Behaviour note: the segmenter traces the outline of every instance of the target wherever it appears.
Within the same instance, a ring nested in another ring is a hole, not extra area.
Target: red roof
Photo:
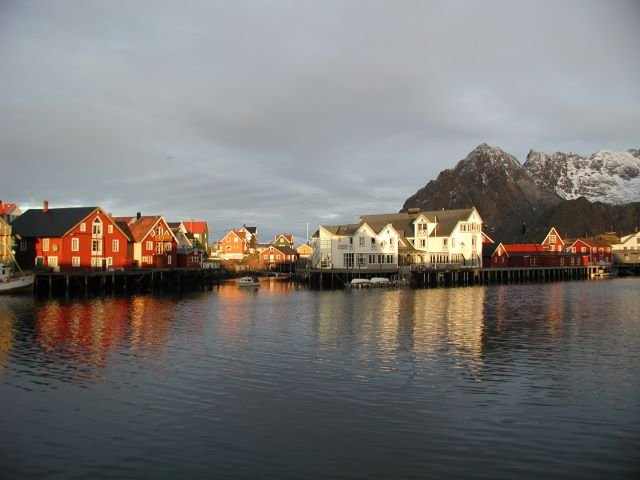
[[[206,232],[207,228],[207,222],[203,221],[182,221],[183,224],[189,233],[196,234],[202,234]]]
[[[155,225],[162,216],[142,216],[139,218],[135,217],[113,217],[113,219],[121,230],[136,242],[141,242]]]
[[[9,214],[12,210],[16,208],[16,204],[12,203],[0,203],[0,215],[4,215]]]

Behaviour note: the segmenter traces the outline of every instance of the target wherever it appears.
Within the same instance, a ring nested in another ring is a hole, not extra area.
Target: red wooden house
[[[139,213],[134,217],[114,217],[118,225],[131,239],[128,246],[129,253],[135,265],[142,268],[177,268],[177,251],[178,241],[167,223],[162,216],[143,216]]]
[[[98,207],[49,208],[46,201],[43,209],[30,209],[15,219],[12,224],[13,232],[19,242],[15,258],[23,268],[50,267],[62,271],[97,268],[125,268],[131,265],[131,259],[126,248],[130,238],[116,223],[113,218]]]
[[[604,240],[594,239],[578,239],[570,246],[568,250],[570,253],[579,255],[582,265],[611,265],[613,259],[612,248],[610,244]]]
[[[234,230],[229,231],[222,239],[220,242],[219,256],[225,260],[232,259],[241,260],[249,253],[250,243],[250,235],[242,229],[238,231]]]
[[[520,244],[507,244],[499,243],[491,255],[490,260],[490,265],[492,268],[527,267],[549,267],[576,266],[581,264],[581,260],[578,255],[567,251],[565,243],[555,228],[553,226],[543,241],[539,244],[534,243]],[[485,245],[485,250],[488,251],[492,248]]]
[[[552,227],[550,231],[545,238],[541,244],[546,251],[553,252],[565,252],[565,243],[555,228],[556,227]]]
[[[272,244],[260,253],[260,262],[268,268],[275,268],[280,265],[285,264],[292,264],[296,262],[298,258],[298,255],[296,251],[290,247],[286,246],[281,246]]]

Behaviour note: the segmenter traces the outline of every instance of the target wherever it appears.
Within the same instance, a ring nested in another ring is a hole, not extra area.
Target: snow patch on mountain
[[[583,197],[592,202],[598,201],[609,204],[621,204],[640,201],[640,151],[632,149],[627,151],[602,150],[588,157],[583,157],[572,153],[566,154],[558,152],[550,155],[540,152],[530,151],[524,166],[535,181],[539,186],[549,191],[553,191],[563,198],[569,200]]]

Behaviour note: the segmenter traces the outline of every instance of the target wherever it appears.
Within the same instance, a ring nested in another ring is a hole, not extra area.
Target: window
[[[172,261],[172,257],[170,256],[168,256],[167,259],[167,265],[171,265]]]
[[[374,254],[370,254],[368,257],[368,263],[371,264],[375,264],[376,262],[376,256]]]
[[[581,253],[586,253],[586,247],[581,247]]]
[[[358,267],[364,267],[366,258],[365,254],[358,254],[357,257],[357,263]]]
[[[47,260],[49,268],[50,267],[57,267],[58,265],[58,257],[56,256],[49,256]]]
[[[392,237],[390,237],[389,240],[390,245],[393,246],[394,244],[394,238]]]
[[[92,234],[95,235],[102,235],[103,230],[102,229],[102,223],[99,218],[97,218],[93,221],[92,228]]]
[[[452,238],[451,241],[451,247],[454,248],[455,248],[455,238]]]
[[[101,253],[102,249],[102,244],[100,240],[95,239],[93,240],[92,241],[92,253]]]
[[[393,260],[393,255],[389,254],[388,253],[386,260],[388,264],[390,264],[394,263]]]
[[[162,242],[157,242],[156,245],[156,250],[155,248],[156,254],[160,254],[164,252],[163,251]]]
[[[151,241],[147,241],[146,244],[146,250],[153,250],[153,242]]]
[[[421,247],[425,248],[426,246],[426,239],[421,239],[419,242],[420,247]]]
[[[80,267],[80,257],[78,256],[73,256],[72,259],[72,266],[75,267]]]
[[[113,233],[113,225],[108,225],[108,233],[111,234]]]
[[[49,251],[49,238],[44,238],[43,240],[43,244],[42,251],[46,252]]]
[[[167,252],[171,252],[172,250],[172,243],[170,242],[166,242],[165,245],[165,251]]]
[[[238,237],[234,237],[234,242],[237,243],[238,241]]]
[[[345,253],[343,258],[344,260],[344,268],[353,268],[354,264],[354,254],[352,253]]]
[[[118,239],[114,239],[113,241],[112,239],[112,251],[115,253],[119,252],[119,241]]]
[[[349,244],[352,245],[353,243],[353,237],[349,237]]]
[[[552,245],[556,243],[556,235],[549,235],[549,244],[553,244]]]
[[[374,246],[375,246],[375,238],[372,237],[371,240],[371,245]]]
[[[448,238],[443,238],[442,240],[443,244],[442,242],[443,248],[445,248],[445,250],[448,246]]]
[[[72,238],[71,246],[71,250],[74,251],[79,251],[79,238]]]
[[[86,232],[86,222],[85,224],[84,222],[80,224],[80,232]]]
[[[359,246],[361,247],[365,247],[365,241],[366,241],[365,237],[359,237]]]
[[[106,262],[107,266],[112,266],[113,264],[113,258],[111,257],[107,257]]]
[[[418,234],[425,234],[427,230],[427,225],[424,223],[420,223],[416,226],[418,227]]]

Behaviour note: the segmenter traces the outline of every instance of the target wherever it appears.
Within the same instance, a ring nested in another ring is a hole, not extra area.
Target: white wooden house
[[[418,265],[430,268],[453,266],[482,267],[482,247],[483,243],[482,220],[476,209],[473,207],[468,209],[429,211],[411,209],[402,213],[367,215],[359,217],[359,223],[334,226],[320,226],[313,239],[314,253],[311,266],[318,268],[366,268],[370,265],[378,269],[382,265],[404,266],[411,265]]]
[[[360,220],[374,226],[378,224],[391,224],[400,236],[399,243],[399,265],[422,265],[428,267],[451,266],[482,267],[482,247],[483,241],[482,220],[476,209],[472,207],[467,209],[428,211],[422,211],[418,209],[410,209],[406,212],[393,214],[371,215],[361,216]]]
[[[619,238],[620,242],[611,245],[614,263],[621,265],[640,265],[640,231]]]
[[[319,226],[318,230],[312,239],[313,253],[311,260],[312,268],[353,269],[378,271],[385,270],[396,270],[398,266],[398,247],[399,237],[398,233],[391,224],[373,227],[365,222],[354,224],[327,226]]]

